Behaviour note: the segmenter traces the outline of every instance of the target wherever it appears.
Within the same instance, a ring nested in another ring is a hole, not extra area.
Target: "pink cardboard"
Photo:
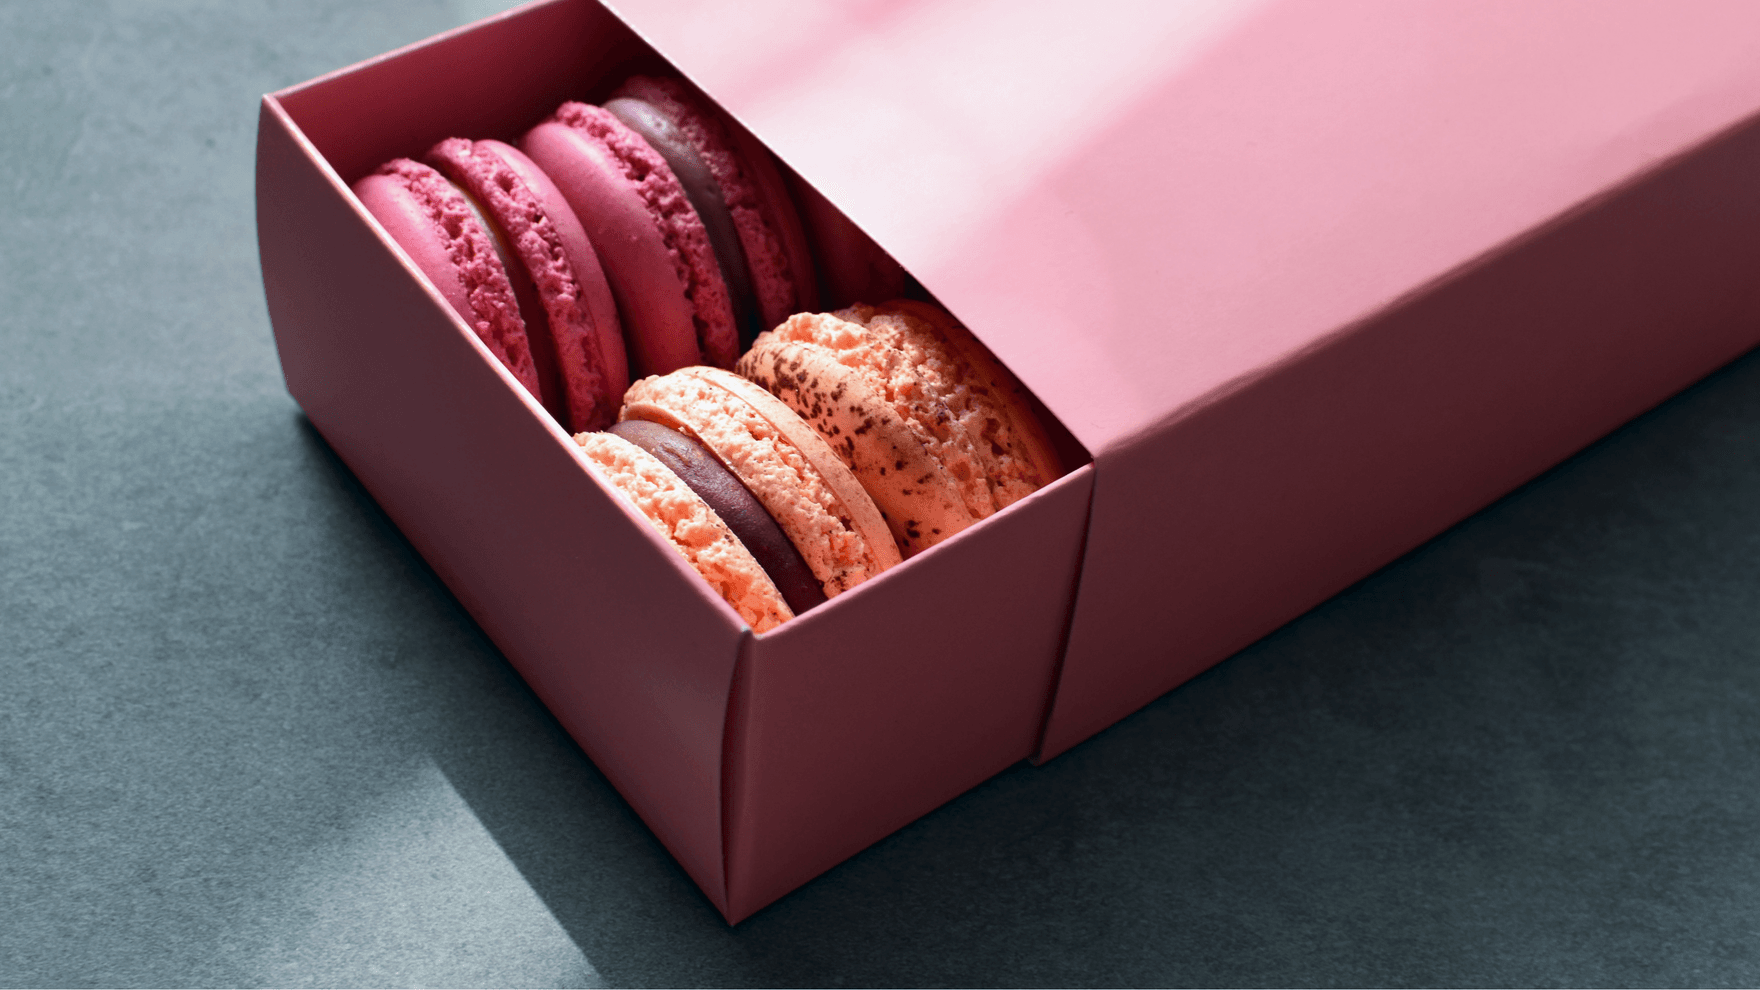
[[[269,99],[259,129],[259,237],[268,301],[289,389],[325,438],[551,709],[717,904],[724,889],[719,818],[723,710],[744,626],[657,536],[583,470],[572,444],[347,198],[341,181],[316,166],[273,97]]]
[[[745,916],[944,801],[1034,753],[1067,623],[1093,476],[1086,466],[1011,507],[985,525],[974,526],[860,588],[755,640],[741,663],[729,725],[728,846],[729,916]]]
[[[1760,9],[1751,4],[1397,2],[1086,5],[1061,2],[840,5],[791,0],[722,5],[629,0],[624,15],[869,232],[979,333],[1096,456],[1093,520],[1069,646],[1040,756],[1051,757],[1281,624],[1753,345],[1760,333],[1753,273],[1760,269],[1755,140],[1748,122],[1760,103]],[[850,161],[850,146],[911,150]]]
[[[904,823],[1035,751],[1074,597],[1094,472],[1085,463],[1042,492],[772,633],[756,637],[634,510],[587,471],[569,437],[497,362],[351,195],[347,186],[389,157],[417,155],[444,136],[516,138],[566,98],[590,97],[632,66],[665,66],[597,3],[556,1],[532,6],[265,98],[258,130],[258,230],[266,294],[288,388],[317,428],[563,724],[729,920],[736,921]],[[457,72],[457,65],[508,65],[506,75]]]

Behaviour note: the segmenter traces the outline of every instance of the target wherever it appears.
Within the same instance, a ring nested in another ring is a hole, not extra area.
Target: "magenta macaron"
[[[730,368],[742,348],[764,327],[817,304],[816,280],[806,239],[777,168],[760,145],[678,81],[637,76],[626,81],[603,108],[570,101],[523,137],[520,147],[553,179],[599,249],[620,310],[638,374],[661,374],[698,363]]]
[[[794,313],[818,309],[819,300],[808,241],[778,166],[754,137],[680,79],[637,76],[626,79],[603,105],[661,153],[680,180],[709,233],[732,298],[744,348],[758,332],[773,327]]]
[[[550,413],[572,431],[599,429],[613,421],[630,377],[616,304],[591,241],[559,190],[523,153],[501,142],[453,138],[436,144],[427,155],[429,165],[397,158],[353,185],[355,194],[497,358]]]

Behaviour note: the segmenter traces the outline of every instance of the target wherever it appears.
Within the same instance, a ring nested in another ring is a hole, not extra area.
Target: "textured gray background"
[[[257,96],[475,18],[481,4],[0,3],[0,984],[1760,984],[1760,360],[1752,355],[1046,768],[1014,768],[730,931],[306,424],[283,389],[263,305],[253,232],[252,161]]]

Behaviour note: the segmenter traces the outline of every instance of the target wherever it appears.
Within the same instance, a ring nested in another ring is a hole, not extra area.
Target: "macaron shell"
[[[1031,494],[1058,476],[1054,459],[1048,472],[1043,462],[1050,445],[1029,407],[1015,408],[1024,401],[1024,391],[1017,396],[1018,384],[952,316],[924,303],[894,301],[878,308],[859,304],[833,314],[839,319],[862,326],[878,342],[898,353],[909,372],[908,387],[916,401],[947,409],[960,429],[951,432],[973,455],[988,484],[997,510]],[[1023,422],[1032,424],[1030,436],[1023,432]]]
[[[611,425],[606,432],[619,436],[655,456],[714,511],[763,569],[796,616],[825,602],[828,596],[790,538],[782,530],[767,509],[726,465],[700,441],[686,432],[651,420],[625,419]]]
[[[730,372],[712,368],[690,369],[693,374],[727,391],[744,402],[769,424],[801,454],[837,496],[849,525],[869,546],[881,570],[898,564],[902,558],[878,507],[847,465],[816,430],[782,401],[757,384]]]
[[[705,231],[728,293],[736,325],[743,345],[758,331],[753,328],[759,320],[744,251],[736,225],[723,196],[721,187],[698,151],[697,145],[680,129],[669,114],[643,100],[625,96],[615,96],[604,103],[603,108],[636,133],[663,158],[684,191]]]
[[[628,386],[628,370],[614,304],[588,237],[554,185],[520,151],[498,141],[473,141],[455,138],[439,142],[429,153],[429,160],[478,200],[506,238],[524,275],[528,276],[542,304],[542,313],[525,320],[535,356],[547,342],[561,383],[565,422],[571,431],[600,429],[614,421],[621,394]]]
[[[786,281],[792,289],[792,298],[780,291],[772,298],[760,291],[760,306],[768,327],[773,327],[795,312],[817,311],[821,307],[818,277],[808,236],[781,170],[773,157],[755,137],[736,121],[727,120],[728,130],[743,161],[747,163],[747,174],[753,182],[753,195],[760,205],[759,212],[766,218],[767,230],[777,238],[788,267]]]
[[[942,337],[971,367],[980,380],[988,384],[990,393],[1007,420],[1013,437],[1007,448],[1027,464],[1035,487],[1042,487],[1063,475],[1062,461],[1033,404],[1026,387],[1005,367],[964,327],[943,310],[919,300],[896,299],[874,308],[877,313],[910,315],[935,327]]]
[[[720,113],[680,79],[635,76],[625,81],[613,95],[635,98],[653,106],[670,118],[687,138],[717,184],[738,235],[763,328],[772,327],[794,312],[817,308],[816,281],[805,234],[770,154],[748,133]]]
[[[600,108],[572,102],[563,104],[550,121],[538,125],[523,138],[519,147],[552,180],[583,225],[603,263],[639,371],[655,374],[702,362],[729,367],[737,355],[737,333],[727,291],[702,224],[664,160],[611,114]]]
[[[542,299],[525,266],[501,229],[491,218],[488,209],[472,195],[461,188],[475,215],[488,233],[514,292],[541,390],[539,398],[546,411],[558,422],[566,425],[569,420],[565,385],[556,361],[556,349],[551,338],[550,322]]]
[[[355,195],[491,352],[534,398],[541,399],[541,389],[515,294],[488,232],[481,226],[464,197],[446,178],[429,166],[407,159],[395,159],[353,185]]]
[[[768,392],[722,369],[698,367],[636,382],[629,390],[622,413],[623,420],[647,420],[685,433],[700,441],[741,480],[786,533],[831,598],[900,562],[900,553],[880,511],[852,473],[814,429]]]
[[[606,433],[584,433],[574,437],[589,465],[613,487],[625,495],[656,530],[674,546],[756,633],[767,632],[794,615],[766,573],[713,510],[657,458],[621,437]]]
[[[938,441],[908,406],[901,406],[872,369],[840,361],[843,352],[819,343],[780,336],[780,331],[807,317],[796,316],[776,330],[762,335],[737,366],[738,373],[770,391],[815,428],[846,463],[884,515],[902,553],[907,558],[963,530],[989,512],[988,490],[967,456]],[[967,493],[979,490],[983,493],[985,511],[975,511],[967,505]],[[858,336],[865,331],[847,322],[843,326]],[[963,485],[955,474],[957,469],[967,476]],[[835,319],[818,313],[818,320]]]
[[[947,387],[940,375],[949,362],[925,360],[926,353],[915,338],[877,331],[843,318],[849,311],[832,314],[798,314],[768,333],[779,340],[800,342],[824,349],[840,364],[858,371],[871,392],[883,400],[944,466],[949,482],[958,489],[962,501],[973,518],[985,518],[997,509],[988,475],[994,458],[990,449],[978,439],[975,419],[964,405],[949,405],[966,397]]]
[[[615,419],[615,410],[630,382],[629,362],[621,323],[612,291],[595,248],[581,223],[551,179],[517,148],[499,141],[488,140],[477,143],[500,157],[528,189],[557,239],[553,248],[546,237],[542,254],[535,252],[525,259],[549,311],[552,299],[574,316],[569,325],[581,330],[556,339],[566,377],[572,368],[588,368],[595,353],[607,417],[593,416],[593,422],[603,425]],[[572,296],[566,290],[571,280],[575,290]],[[577,430],[599,427],[573,426]]]

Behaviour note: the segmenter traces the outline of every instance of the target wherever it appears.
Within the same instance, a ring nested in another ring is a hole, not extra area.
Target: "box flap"
[[[842,4],[797,0],[734,4],[628,0],[617,5],[630,23],[884,245],[988,342],[1104,464],[1104,452],[1158,422],[1191,413],[1217,394],[1576,205],[1583,190],[1602,190],[1736,120],[1760,100],[1760,9],[1748,3],[1309,3],[1293,0],[1248,3],[1078,4],[1049,0]]]
[[[1071,607],[1093,479],[1091,466],[1084,466],[991,518],[922,553],[910,562],[757,639],[742,659],[730,705],[723,788],[727,842],[727,916],[736,922],[843,859],[1033,752],[1039,740]]]

